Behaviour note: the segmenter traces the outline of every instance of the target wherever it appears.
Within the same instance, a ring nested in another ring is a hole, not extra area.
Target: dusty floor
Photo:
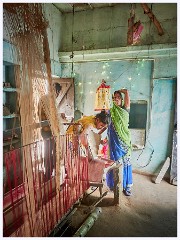
[[[97,206],[102,208],[102,212],[97,220],[86,235],[86,237],[177,237],[177,186],[172,185],[168,182],[164,180],[159,184],[154,184],[151,178],[147,176],[142,175],[133,173],[133,179],[134,183],[133,190],[133,196],[129,197],[123,196],[123,198],[121,206],[113,206],[113,194],[111,193],[106,196]],[[86,203],[88,205],[93,203],[99,196],[99,192],[97,189],[94,193],[87,198]],[[79,218],[78,214],[82,214],[79,210],[74,218],[75,219]]]

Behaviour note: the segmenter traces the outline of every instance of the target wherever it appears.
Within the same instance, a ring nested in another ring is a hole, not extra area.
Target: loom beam
[[[95,211],[92,211],[84,222],[81,226],[75,233],[73,236],[74,237],[84,237],[90,229],[94,224],[96,220],[97,220],[99,216],[102,211],[101,208],[98,207],[93,210]]]

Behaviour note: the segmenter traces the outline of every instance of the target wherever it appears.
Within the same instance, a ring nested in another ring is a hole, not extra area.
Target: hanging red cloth
[[[132,45],[136,44],[140,42],[141,34],[142,31],[144,27],[142,26],[144,25],[142,25],[140,20],[136,22],[134,22],[135,20],[135,12],[133,8],[133,5],[130,13],[130,18],[128,20],[128,26],[127,39],[127,43],[128,45]]]
[[[105,110],[109,110],[110,108],[110,86],[105,84],[106,82],[103,80],[101,84],[97,89],[96,91],[95,104],[95,109],[93,110],[98,111],[100,111],[104,109]]]
[[[141,33],[144,27],[142,25],[140,20],[134,24],[133,29],[133,44],[139,43],[140,41]]]

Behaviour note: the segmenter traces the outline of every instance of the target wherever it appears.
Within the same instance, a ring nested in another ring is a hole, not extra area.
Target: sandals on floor
[[[127,188],[123,190],[123,193],[127,196],[131,196],[132,195],[131,188],[127,187]]]

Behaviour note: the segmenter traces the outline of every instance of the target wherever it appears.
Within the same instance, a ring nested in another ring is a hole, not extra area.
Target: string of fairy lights
[[[91,70],[91,74],[86,73],[86,75],[84,72],[87,67],[88,71],[91,67],[87,64],[91,64],[87,62],[83,63],[74,63],[73,71],[72,75],[75,80],[75,88],[77,89],[78,93],[83,94],[85,89],[85,85],[89,86],[88,87],[88,90],[91,95],[96,93],[96,87],[101,84],[103,78],[111,87],[112,91],[114,91],[117,83],[119,84],[123,77],[123,81],[128,81],[126,86],[121,86],[123,89],[123,87],[130,88],[127,90],[137,92],[148,97],[150,96],[135,90],[135,79],[141,77],[142,73],[145,69],[144,68],[145,59],[140,59],[142,60],[123,60],[125,61],[119,60],[122,65],[124,62],[124,65],[129,64],[125,69],[115,70],[115,72],[112,72],[111,67],[112,69],[112,62],[96,62],[92,63],[95,65],[95,70]],[[71,65],[70,63],[64,65],[63,75],[68,76],[69,76],[69,73]],[[78,69],[78,66],[81,66],[81,69]],[[149,60],[147,61],[151,61],[153,60]]]
[[[129,88],[130,92],[135,92],[141,94],[146,99],[150,97],[150,96],[144,93],[140,92],[140,90],[136,91],[135,86],[136,78],[140,78],[147,67],[145,63],[146,63],[147,59],[134,59],[132,60],[125,60],[107,61],[88,63],[89,62],[81,63],[74,63],[73,75],[75,82],[75,88],[76,88],[75,92],[79,98],[79,104],[83,104],[84,99],[85,95],[85,90],[89,90],[86,92],[93,97],[95,95],[97,87],[101,84],[103,78],[105,80],[107,85],[110,85],[113,92],[117,86],[118,88],[122,77],[124,81],[129,82],[127,84],[121,87]],[[148,138],[149,133],[146,138],[146,142],[150,144],[149,145],[152,150],[151,155],[147,164],[143,165],[138,164],[139,167],[142,168],[146,167],[150,162],[152,158],[153,152],[154,154],[154,149]],[[112,69],[112,64],[115,62],[122,64],[124,63],[123,68],[120,68],[120,70],[116,70],[116,75]],[[71,71],[71,64],[65,64],[64,67],[64,71],[63,71],[65,75],[69,76],[69,71]],[[88,72],[90,68],[89,64],[93,64],[93,69],[90,76],[87,76],[86,68],[87,66]],[[144,153],[145,148],[140,151],[140,155],[136,158],[138,163],[140,156]],[[152,61],[152,59],[148,59],[148,61]],[[129,64],[128,66],[125,64]],[[118,84],[118,86],[115,85]],[[77,103],[78,106],[78,100]]]

